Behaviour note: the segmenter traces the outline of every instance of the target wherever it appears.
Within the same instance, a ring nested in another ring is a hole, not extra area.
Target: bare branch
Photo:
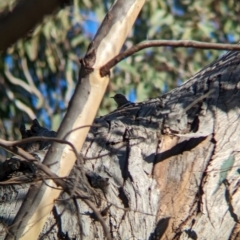
[[[76,157],[77,160],[78,158],[78,154],[76,149],[73,144],[68,141],[59,139],[57,138],[49,137],[45,137],[41,136],[39,137],[32,137],[20,140],[13,141],[9,141],[2,139],[0,139],[0,146],[1,146],[8,151],[9,151],[26,159],[30,159],[31,160],[33,158],[31,154],[30,154],[23,150],[24,149],[18,148],[16,150],[16,146],[26,143],[28,143],[36,141],[51,141],[69,145],[72,149]],[[26,152],[27,154],[26,156]]]
[[[78,154],[76,149],[72,143],[68,141],[64,140],[65,139],[69,136],[68,135],[75,131],[79,130],[86,127],[98,127],[101,125],[95,124],[91,125],[87,125],[76,128],[66,133],[64,137],[63,136],[63,140],[58,138],[41,136],[35,137],[31,137],[19,140],[12,141],[8,141],[3,139],[0,139],[0,146],[4,148],[6,150],[10,152],[20,156],[26,159],[30,159],[33,157],[29,153],[26,155],[27,152],[21,149],[13,148],[23,144],[28,143],[40,141],[49,141],[56,142],[69,145],[72,149],[76,157],[76,159],[79,159],[79,154]],[[95,158],[94,158],[92,159],[97,159]]]
[[[74,146],[74,145],[67,141],[55,138],[49,137],[33,137],[25,139],[16,141],[8,141],[1,139],[0,140],[0,145],[9,151],[22,157],[26,159],[27,160],[34,161],[34,163],[37,167],[39,169],[45,173],[48,177],[44,179],[36,179],[38,180],[42,180],[47,186],[55,189],[55,187],[50,185],[44,180],[49,179],[50,179],[54,181],[57,186],[61,186],[63,191],[67,192],[71,197],[72,195],[76,193],[79,198],[80,198],[91,208],[95,215],[97,219],[101,224],[105,233],[107,239],[110,240],[111,236],[107,226],[103,218],[94,205],[94,204],[87,200],[88,196],[80,190],[76,188],[74,188],[74,192],[69,188],[67,184],[67,183],[63,180],[67,178],[62,178],[58,176],[58,175],[54,173],[45,165],[38,161],[30,154],[22,149],[18,147],[16,147],[17,145],[34,141],[54,141],[65,144],[69,144],[72,148],[75,154],[77,159],[79,159],[77,152]],[[12,181],[8,181],[7,184],[12,184],[16,183],[18,184],[21,183],[15,180],[14,180]],[[1,185],[6,185],[4,183],[0,184]]]
[[[148,40],[140,43],[134,46],[119,54],[103,66],[100,69],[100,74],[102,77],[107,75],[112,67],[127,57],[128,57],[141,50],[146,49],[144,48],[157,47],[166,46],[178,48],[177,47],[195,48],[200,49],[205,49],[226,50],[234,50],[239,51],[240,49],[240,45],[230,44],[225,44],[213,43],[203,42],[188,40]]]

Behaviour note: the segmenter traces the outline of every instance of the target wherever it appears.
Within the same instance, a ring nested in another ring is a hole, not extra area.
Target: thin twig
[[[41,136],[35,137],[31,137],[19,140],[12,141],[8,141],[3,139],[0,139],[0,146],[4,148],[6,150],[12,153],[16,154],[20,156],[13,148],[14,147],[15,147],[22,144],[29,143],[36,141],[51,141],[69,145],[72,149],[77,159],[79,158],[79,154],[78,154],[76,149],[74,145],[70,142],[66,140],[65,140],[69,134],[77,130],[79,130],[86,127],[98,127],[101,125],[95,124],[91,125],[85,125],[74,129],[66,133],[63,139],[63,140],[58,138]],[[24,150],[22,151],[19,150],[19,153],[23,153]],[[33,159],[29,157],[31,156],[29,154],[27,158],[28,158]],[[26,158],[25,153],[23,157],[24,158]]]
[[[49,137],[30,137],[32,138],[15,141],[8,141],[1,139],[0,140],[0,145],[11,152],[20,156],[27,160],[34,161],[35,161],[34,164],[41,170],[50,178],[54,181],[57,186],[61,186],[63,190],[63,191],[67,192],[70,196],[72,196],[72,192],[67,185],[68,184],[59,177],[59,176],[54,173],[45,165],[40,162],[36,161],[36,160],[32,155],[20,148],[15,146],[17,146],[21,143],[26,143],[32,141],[47,141],[45,140],[52,141],[56,141],[60,143],[68,144],[73,148],[78,160],[78,156],[74,147],[71,143],[67,141]],[[102,226],[107,239],[110,240],[112,239],[110,233],[106,224],[103,218],[96,208],[93,203],[91,203],[88,199],[89,197],[83,192],[79,189],[75,189],[75,193],[90,207],[96,216],[99,222],[100,222]]]
[[[215,43],[203,42],[188,40],[148,40],[140,43],[134,46],[119,54],[103,66],[100,69],[100,75],[103,77],[107,75],[112,67],[116,65],[117,63],[139,51],[146,48],[155,47],[167,46],[172,47],[185,47],[190,48],[205,49],[226,50],[232,50],[239,51],[240,49],[240,45],[232,44],[223,44]]]
[[[19,155],[20,154],[15,151],[16,150],[16,146],[23,144],[32,142],[37,141],[51,141],[69,145],[72,149],[76,157],[77,158],[78,158],[78,154],[76,149],[74,145],[71,142],[57,138],[51,137],[47,137],[41,136],[39,137],[30,137],[25,139],[12,141],[8,141],[3,139],[0,139],[0,146],[1,146],[5,149],[9,151],[14,153],[15,154]],[[30,155],[26,158],[28,158],[32,159],[34,157],[29,157],[33,155],[28,154]],[[22,151],[19,150],[19,152],[23,153],[23,151],[26,153],[23,149]],[[24,155],[23,157],[25,158]],[[17,148],[19,149],[21,148]]]

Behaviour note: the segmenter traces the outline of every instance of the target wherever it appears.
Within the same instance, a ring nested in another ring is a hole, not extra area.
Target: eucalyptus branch
[[[203,49],[227,50],[231,50],[240,51],[240,45],[232,44],[226,44],[203,42],[188,40],[146,40],[134,46],[119,54],[115,57],[113,58],[103,66],[100,69],[100,74],[102,77],[107,75],[109,72],[111,68],[124,59],[143,49],[153,47],[160,47],[164,46],[175,47],[175,48],[180,47],[190,48]]]

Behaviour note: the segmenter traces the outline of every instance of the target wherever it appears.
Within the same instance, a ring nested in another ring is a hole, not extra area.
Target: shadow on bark
[[[149,240],[160,240],[163,236],[168,226],[170,218],[162,218],[164,219],[160,219],[156,225],[156,227],[153,233],[150,235]]]
[[[205,137],[201,137],[199,138],[195,138],[188,140],[184,141],[180,143],[168,150],[162,153],[156,155],[156,160],[155,164],[159,162],[163,161],[173,156],[175,156],[181,154],[185,151],[190,151],[196,147],[203,141],[207,138]]]

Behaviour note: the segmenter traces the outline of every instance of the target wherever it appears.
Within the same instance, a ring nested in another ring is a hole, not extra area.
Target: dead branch
[[[188,40],[146,40],[134,46],[119,54],[103,66],[100,69],[100,74],[102,77],[107,75],[109,72],[111,68],[124,59],[143,49],[153,47],[159,47],[163,46],[176,47],[174,48],[181,47],[190,48],[205,49],[226,50],[232,50],[239,51],[240,49],[240,45],[230,44],[224,44],[203,42]]]

